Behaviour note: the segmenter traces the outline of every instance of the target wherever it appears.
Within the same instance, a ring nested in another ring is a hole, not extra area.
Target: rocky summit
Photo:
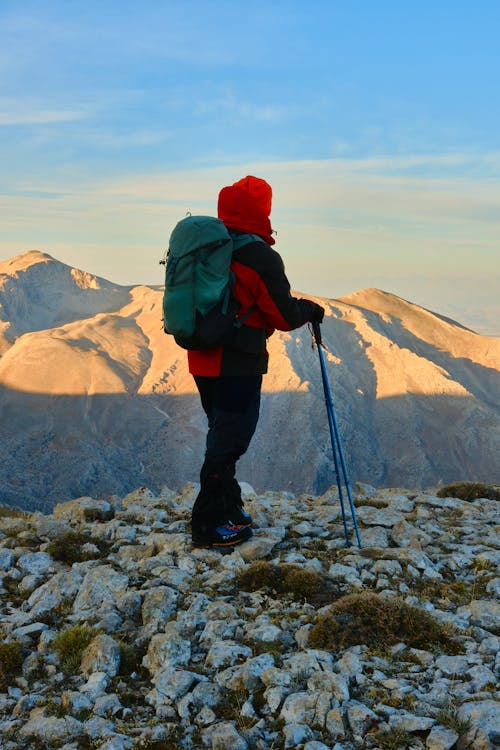
[[[95,499],[86,497],[58,504],[49,515],[4,509],[0,514],[1,640],[0,649],[0,745],[3,750],[35,750],[39,748],[123,750],[170,750],[174,748],[346,750],[493,750],[500,741],[500,705],[496,679],[500,662],[500,620],[498,560],[498,499],[494,494],[470,499],[357,485],[354,497],[362,544],[346,547],[339,503],[334,488],[317,497],[277,492],[258,494],[244,484],[246,506],[254,518],[254,538],[227,554],[190,547],[189,514],[198,487],[188,484],[180,494],[166,488],[156,494],[144,487],[122,498]]]

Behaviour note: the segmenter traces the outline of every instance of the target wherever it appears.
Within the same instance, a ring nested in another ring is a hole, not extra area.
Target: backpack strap
[[[236,250],[248,244],[255,242],[264,242],[263,238],[256,234],[244,232],[239,232],[231,229],[227,229],[230,235],[233,243],[233,250]],[[252,305],[244,315],[234,323],[234,327],[241,328],[252,313],[258,309],[258,305]]]
[[[249,317],[254,312],[258,309],[258,305],[252,305],[246,313],[239,319],[234,323],[234,327],[239,328],[241,328]]]
[[[233,242],[233,247],[235,251],[247,244],[255,242],[266,242],[260,236],[255,234],[238,232],[233,230],[228,230],[230,235]]]

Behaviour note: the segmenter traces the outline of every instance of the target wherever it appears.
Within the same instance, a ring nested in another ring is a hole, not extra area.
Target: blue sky
[[[500,215],[500,99],[498,95],[500,4],[495,0],[404,3],[394,0],[282,2],[201,2],[81,0],[0,0],[0,260],[36,247],[59,259],[120,283],[162,283],[159,261],[174,223],[187,212],[215,213],[217,190],[249,173],[266,178],[274,187],[273,222],[292,286],[303,292],[333,297],[374,285],[451,316],[479,330],[497,334]]]

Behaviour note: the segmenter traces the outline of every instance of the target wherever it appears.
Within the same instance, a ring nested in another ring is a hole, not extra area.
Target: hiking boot
[[[225,548],[235,546],[249,539],[252,535],[252,531],[248,526],[236,525],[229,521],[212,526],[202,526],[197,529],[192,529],[192,543],[194,547],[207,548]]]
[[[230,519],[231,523],[241,526],[246,527],[250,527],[252,524],[252,519],[249,513],[244,510],[243,504],[238,504],[230,508],[227,513]]]

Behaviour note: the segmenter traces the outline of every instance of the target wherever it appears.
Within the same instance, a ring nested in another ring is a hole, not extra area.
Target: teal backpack
[[[230,267],[234,244],[231,236],[222,221],[214,217],[200,216],[188,216],[177,223],[170,237],[168,252],[165,262],[166,266],[165,287],[163,303],[164,329],[166,333],[173,335],[178,345],[186,349],[206,349],[229,341],[235,326],[240,327],[250,312],[239,322],[237,316],[240,304],[232,294],[234,279]],[[254,235],[243,235],[238,245],[261,239]]]

